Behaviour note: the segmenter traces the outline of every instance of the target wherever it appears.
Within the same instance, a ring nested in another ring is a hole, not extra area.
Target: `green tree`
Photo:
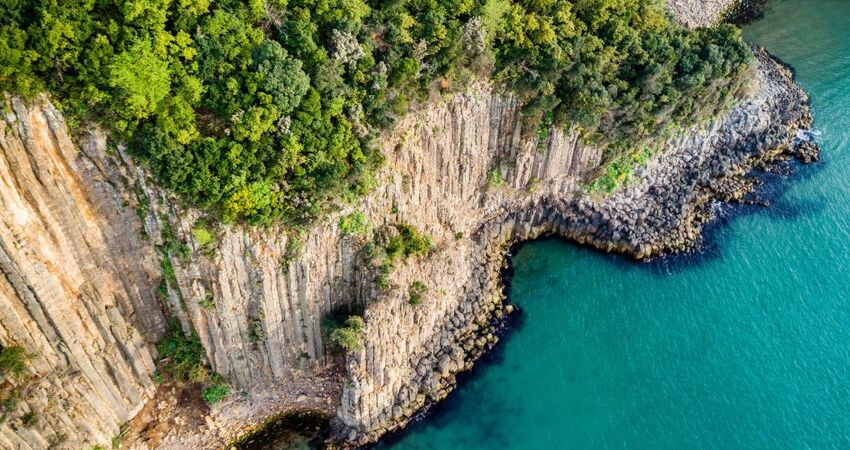
[[[308,77],[301,69],[301,62],[291,58],[279,43],[270,40],[266,40],[255,49],[253,57],[253,68],[260,79],[259,81],[264,91],[270,94],[275,105],[282,115],[288,115],[300,103],[301,99],[308,90],[310,81]]]
[[[145,39],[133,44],[128,50],[121,53],[116,56],[109,68],[109,83],[116,91],[116,99],[123,106],[115,111],[130,120],[144,119],[152,115],[162,100],[168,96],[170,91],[170,74],[167,62],[154,53],[149,40]]]
[[[330,341],[339,348],[349,352],[355,352],[363,350],[363,339],[365,332],[365,323],[360,316],[349,316],[346,320],[343,326],[338,327],[332,330],[330,334]]]
[[[471,72],[491,75],[518,94],[529,131],[545,136],[550,127],[576,126],[614,162],[638,141],[650,139],[672,123],[688,123],[715,111],[735,94],[743,69],[752,57],[738,30],[730,25],[689,31],[671,21],[659,0],[404,0],[385,2],[358,0],[18,0],[0,2],[0,89],[30,95],[46,88],[55,95],[73,121],[98,120],[128,144],[135,156],[148,165],[161,184],[226,221],[305,223],[367,191],[381,157],[374,139],[411,108],[424,102],[435,85],[444,90],[463,83]]]

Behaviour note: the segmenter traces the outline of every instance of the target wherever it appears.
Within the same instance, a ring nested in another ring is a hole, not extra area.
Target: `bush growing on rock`
[[[433,246],[431,238],[419,232],[416,228],[409,224],[401,223],[391,227],[386,227],[377,231],[372,242],[367,243],[364,247],[364,253],[377,267],[377,285],[385,290],[391,288],[390,278],[394,265],[397,261],[411,257],[419,257],[427,255]]]
[[[338,226],[341,232],[346,235],[357,236],[365,235],[369,233],[369,222],[365,215],[358,210],[347,215],[340,217]]]
[[[648,147],[643,147],[642,149],[636,150],[630,154],[626,154],[616,157],[601,168],[601,173],[592,181],[588,187],[589,192],[596,194],[607,194],[612,192],[621,186],[628,186],[632,178],[634,169],[645,164],[653,154],[652,150]]]
[[[252,319],[249,324],[246,339],[251,343],[257,343],[262,342],[265,338],[265,332],[263,328],[262,320],[258,319]]]
[[[306,230],[302,229],[294,231],[287,234],[287,240],[285,246],[284,252],[281,258],[280,265],[283,270],[287,270],[288,266],[298,258],[303,250],[306,243],[307,235]]]
[[[29,356],[24,348],[20,346],[9,346],[0,348],[0,423],[5,422],[18,409],[18,405],[22,397],[22,393],[28,381],[21,379],[27,368],[27,361]]]
[[[205,309],[209,310],[213,310],[216,306],[213,294],[208,292],[203,299],[198,301],[198,305]]]
[[[487,179],[488,185],[493,188],[497,188],[503,186],[505,182],[498,168],[493,168],[488,172]]]
[[[209,405],[213,405],[222,400],[230,394],[230,388],[228,384],[220,379],[216,379],[202,391],[202,399]]]
[[[159,353],[159,362],[157,366],[158,373],[166,379],[181,382],[189,382],[206,381],[206,372],[203,366],[203,348],[197,334],[193,332],[188,336],[186,336],[175,319],[170,323],[170,329],[164,338],[156,346]]]
[[[4,423],[17,409],[21,398],[21,389],[6,386],[0,389],[0,424]]]
[[[208,396],[220,399],[229,394],[229,389],[222,376],[210,369],[204,362],[204,351],[197,333],[193,331],[187,336],[182,330],[176,319],[172,319],[169,325],[169,329],[164,338],[156,345],[159,355],[155,377],[160,382],[191,383],[201,383],[204,387],[202,395],[206,401]],[[224,394],[222,386],[228,389]],[[210,394],[206,392],[211,389]]]
[[[26,369],[26,364],[28,357],[25,349],[20,346],[10,346],[0,349],[0,374],[3,378],[12,377],[16,377],[22,374]]]
[[[34,411],[30,411],[21,416],[21,421],[24,425],[28,427],[37,424],[39,419],[38,414]]]
[[[384,246],[388,259],[393,262],[402,257],[421,256],[426,255],[433,245],[430,237],[422,234],[414,226],[404,223],[394,225],[397,232],[391,236]]]
[[[418,305],[422,301],[423,297],[428,291],[428,287],[422,282],[417,280],[413,282],[409,288],[408,295],[409,293],[409,298],[408,302],[412,305]]]
[[[365,332],[365,323],[360,316],[349,316],[342,326],[338,326],[331,330],[329,334],[331,342],[338,348],[347,352],[355,352],[363,350],[363,336]]]
[[[200,247],[206,249],[212,247],[215,243],[215,239],[213,235],[209,230],[205,224],[201,223],[197,223],[192,229],[193,237]]]

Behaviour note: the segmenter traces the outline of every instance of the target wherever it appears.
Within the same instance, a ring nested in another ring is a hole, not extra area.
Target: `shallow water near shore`
[[[687,256],[646,264],[629,263],[554,239],[525,244],[513,258],[515,272],[510,290],[511,301],[523,308],[522,317],[493,354],[434,412],[402,434],[379,444],[377,448],[399,450],[439,449],[734,448],[850,448],[850,0],[770,0],[763,19],[744,27],[747,40],[760,44],[795,68],[799,81],[811,96],[816,128],[823,151],[821,163],[795,168],[795,176],[770,183],[772,206],[766,209],[739,208],[719,226],[712,227],[704,256]]]

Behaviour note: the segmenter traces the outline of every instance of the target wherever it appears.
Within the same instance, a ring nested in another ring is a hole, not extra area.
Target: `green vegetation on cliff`
[[[27,369],[27,362],[30,357],[22,346],[0,346],[0,424],[4,423],[9,417],[17,411],[19,402],[24,394],[28,381],[24,379],[24,375]]]
[[[184,333],[176,319],[172,319],[165,337],[156,345],[159,356],[155,378],[158,382],[193,383],[200,383],[203,387],[201,396],[210,405],[218,402],[230,394],[229,385],[221,375],[211,370],[204,360],[205,356],[199,336],[194,330],[188,336]]]
[[[348,352],[357,352],[363,350],[363,336],[365,332],[365,323],[361,317],[357,315],[352,315],[347,317],[343,323],[340,323],[332,317],[327,317],[324,324],[331,342],[336,349]]]
[[[9,377],[10,378],[19,376],[26,371],[28,356],[25,349],[19,346],[0,347],[0,381],[5,381],[5,378]]]
[[[424,102],[428,93],[454,89],[473,75],[492,76],[520,93],[533,130],[545,130],[550,126],[578,125],[590,137],[614,145],[652,135],[672,121],[690,121],[724,102],[734,84],[727,82],[752,58],[737,29],[727,26],[690,32],[673,23],[657,0],[197,0],[19,0],[0,3],[0,89],[25,94],[49,90],[75,120],[96,120],[112,129],[151,169],[162,184],[227,221],[305,223],[340,201],[356,198],[374,185],[373,171],[382,162],[374,138],[415,103]]]

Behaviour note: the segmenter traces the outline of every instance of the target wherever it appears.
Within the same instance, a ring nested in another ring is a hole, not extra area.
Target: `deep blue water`
[[[747,39],[761,44],[794,67],[800,82],[811,95],[817,130],[824,153],[819,164],[796,168],[796,175],[770,183],[771,208],[733,208],[734,214],[712,228],[703,254],[647,264],[633,263],[555,240],[529,243],[515,255],[511,301],[523,308],[521,320],[496,351],[438,410],[399,437],[379,446],[396,450],[433,449],[552,449],[570,448],[758,449],[850,448],[850,227],[850,0],[771,0],[765,18],[744,28]]]

